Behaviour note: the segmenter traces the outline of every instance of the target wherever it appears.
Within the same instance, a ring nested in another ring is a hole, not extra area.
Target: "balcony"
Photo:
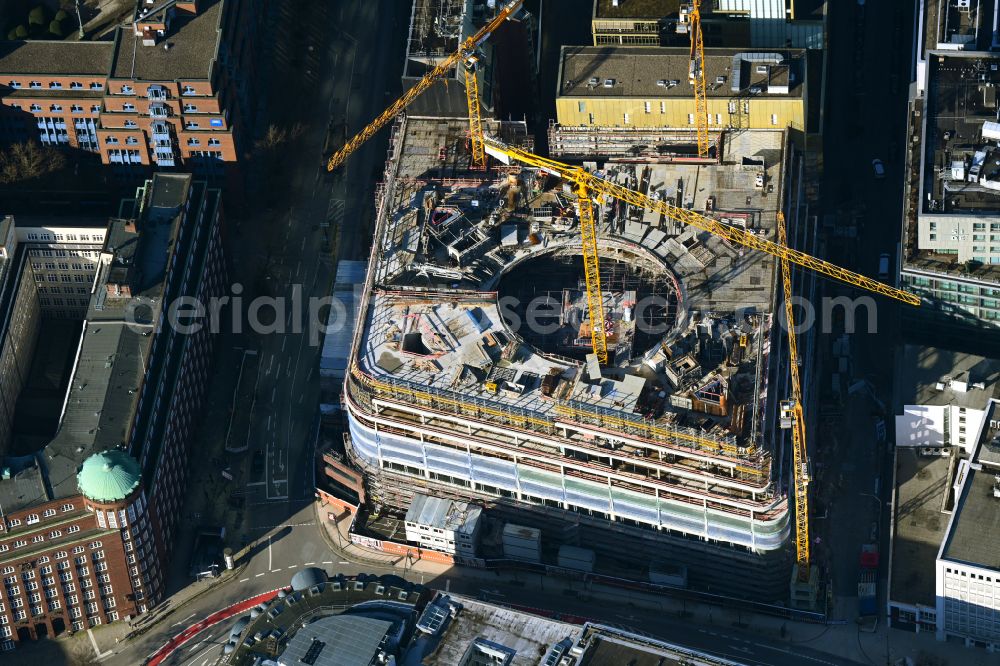
[[[149,108],[149,113],[151,117],[158,118],[164,118],[168,117],[169,113],[169,109],[166,105],[160,104],[151,104]]]

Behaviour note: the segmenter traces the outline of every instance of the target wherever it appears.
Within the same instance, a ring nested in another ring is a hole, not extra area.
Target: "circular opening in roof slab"
[[[500,308],[506,327],[542,352],[580,360],[592,352],[591,329],[583,258],[577,251],[559,250],[530,257],[509,268],[501,277],[498,286]],[[602,251],[600,259],[600,275],[609,363],[616,365],[640,356],[653,347],[673,328],[677,320],[680,300],[679,286],[674,276],[658,262],[639,254],[618,249],[613,252]]]

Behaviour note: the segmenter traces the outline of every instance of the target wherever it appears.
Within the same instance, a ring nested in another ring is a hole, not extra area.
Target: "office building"
[[[237,162],[250,145],[257,102],[257,65],[254,45],[264,15],[265,1],[235,2],[228,0],[171,0],[156,4],[139,1],[133,21],[114,30],[113,41],[0,41],[0,138],[8,142],[38,139],[42,144],[66,147],[100,155],[102,163],[124,168],[185,166],[213,175],[222,175],[224,165]]]
[[[225,275],[221,238],[220,193],[186,175],[157,175],[138,190],[136,199],[123,202],[120,217],[113,218],[99,234],[103,237],[79,341],[54,434],[41,448],[26,451],[24,441],[13,451],[9,428],[2,433],[5,437],[0,480],[0,562],[7,584],[0,614],[5,639],[17,642],[122,619],[150,609],[164,597],[164,571],[171,549],[185,485],[189,444],[206,385],[212,341],[208,326],[184,334],[162,318],[179,297],[194,297],[205,303],[222,291]],[[39,298],[30,263],[33,242],[26,242],[15,250],[12,264],[21,274],[7,273],[23,287],[4,291],[21,299]],[[16,328],[46,327],[46,314],[38,307],[37,321],[7,323],[5,338],[23,338]],[[68,225],[37,227],[38,243],[55,243],[55,231]],[[25,367],[28,350],[14,345],[15,367]],[[17,393],[8,396],[16,407]],[[0,358],[5,368],[13,362]]]
[[[929,334],[956,336],[960,344],[989,345],[988,336],[971,341],[960,332],[976,329],[995,330],[1000,324],[1000,174],[997,170],[997,142],[1000,138],[1000,127],[997,123],[997,85],[1000,81],[1000,58],[983,51],[938,48],[942,45],[934,42],[918,70],[917,97],[912,100],[905,150],[903,239],[900,260],[891,247],[885,248],[899,267],[901,285],[923,296],[923,307],[907,309],[904,315]],[[982,346],[968,351],[994,354],[996,349]]]
[[[954,509],[936,560],[936,588],[937,638],[963,640],[967,646],[983,647],[992,653],[1000,648],[1000,419],[999,402],[993,400],[991,404],[989,426],[984,431],[975,456],[959,463],[954,488]]]
[[[608,366],[585,361],[591,347],[573,202],[545,174],[511,165],[500,178],[443,170],[434,158],[467,130],[462,122],[408,118],[396,131],[379,210],[372,261],[359,309],[342,399],[351,427],[346,455],[365,473],[369,502],[405,513],[416,493],[484,504],[484,511],[523,526],[539,528],[547,545],[581,545],[597,551],[597,569],[648,581],[650,561],[659,560],[689,567],[691,586],[774,600],[787,598],[789,506],[774,463],[776,403],[770,396],[775,259],[746,252],[651,213],[608,202],[600,213],[602,283],[608,320]],[[725,152],[735,164],[606,164],[606,178],[643,187],[670,201],[773,234],[788,135],[780,130],[726,134]],[[559,316],[541,326],[526,325],[527,307],[537,297],[563,308]],[[746,214],[746,195],[756,190],[760,213]],[[743,159],[767,153],[776,159],[743,167]],[[512,128],[493,124],[486,131],[502,135]],[[518,304],[501,311],[499,301]]]

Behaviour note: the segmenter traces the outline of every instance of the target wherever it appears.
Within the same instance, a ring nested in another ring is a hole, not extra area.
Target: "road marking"
[[[241,582],[245,582],[249,580],[249,577],[247,577],[245,578],[241,579],[237,582],[243,583]]]
[[[344,565],[348,565],[351,563],[347,561],[339,561],[339,564]]]
[[[192,614],[185,618],[171,625],[172,627],[179,626],[183,624],[195,616],[194,612]]]
[[[291,569],[294,568],[296,568],[300,565],[294,564],[293,565],[289,565],[287,568]]]
[[[305,562],[303,566],[311,566],[315,565],[315,562],[307,562],[306,564]]]
[[[333,564],[333,562],[331,561],[323,561],[323,564]]]
[[[271,538],[272,537],[268,536],[268,569],[271,569],[272,563],[272,557]]]
[[[111,654],[114,651],[110,650],[103,653],[101,653],[98,646],[93,634],[92,629],[88,628],[87,632],[91,643],[98,659],[101,659]]]
[[[805,659],[819,663],[828,664],[831,666],[836,666],[834,662],[829,661],[805,655],[795,652],[777,647],[759,643],[754,643],[755,646],[767,649],[792,655],[801,659]]]
[[[273,573],[282,571],[282,568],[275,568],[270,570],[270,573]]]
[[[266,574],[264,573],[259,573],[254,576],[256,577],[254,578],[263,576]]]

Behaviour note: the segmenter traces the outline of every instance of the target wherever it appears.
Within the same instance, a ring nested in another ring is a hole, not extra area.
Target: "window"
[[[125,129],[126,128],[135,128],[137,127],[137,123],[135,121],[131,120],[126,120],[124,124]]]
[[[208,146],[212,147],[216,147],[221,145],[221,141],[218,139],[214,138],[210,138],[208,141]]]
[[[645,102],[644,105],[644,111],[647,115],[651,113],[651,102]]]
[[[75,105],[71,105],[71,112],[74,113],[82,113],[84,110],[82,106],[74,104]]]
[[[116,145],[120,142],[119,141],[116,137],[111,136],[107,136],[105,140],[106,144],[111,145]]]
[[[186,121],[185,124],[185,129],[198,129],[199,127],[199,123],[192,121]]]
[[[578,112],[581,113],[585,113],[586,111],[586,103],[583,101],[579,101],[578,104]]]
[[[91,112],[94,113],[99,113],[100,111],[100,105],[92,105],[91,108]]]
[[[29,107],[31,111],[36,112],[40,112],[42,109],[40,105],[36,104],[33,104]]]
[[[121,94],[132,94],[134,93],[134,89],[129,85],[122,85],[121,88]]]
[[[52,106],[51,104],[50,110],[54,112],[61,112],[63,109],[62,105],[57,104],[53,104]]]
[[[187,142],[188,147],[189,146],[199,146],[200,144],[200,140],[195,138],[189,138]],[[627,113],[626,116],[627,118]]]
[[[197,113],[198,109],[195,105],[191,104],[184,104],[183,109],[184,112],[193,113]],[[580,104],[583,105],[582,101]]]
[[[776,126],[778,123],[778,115],[776,114],[772,114],[771,117],[771,122],[772,126]]]
[[[49,87],[51,89],[62,89],[63,87],[61,82],[50,82]]]
[[[196,94],[196,90],[191,86],[189,85],[185,85],[182,90],[182,94],[185,95],[192,95]]]
[[[21,84],[19,81],[11,80],[8,84],[9,88],[17,89],[21,88]]]
[[[42,87],[41,82],[37,81],[31,81],[29,85],[31,86],[29,87],[35,89],[39,89]]]
[[[70,85],[70,89],[75,90],[79,90],[83,88],[83,85],[79,82],[71,82]]]
[[[38,514],[29,514],[26,518],[26,524],[29,525],[33,524],[38,523],[40,519]]]
[[[104,88],[104,84],[99,82],[92,82],[89,87],[93,90],[101,90]]]
[[[663,100],[660,103],[660,113],[665,115],[666,111],[666,104]]]
[[[56,515],[56,513],[55,509],[53,509],[49,508],[44,511],[42,515],[46,518]]]
[[[135,107],[133,104],[129,103],[124,103],[122,106],[122,110],[126,112],[133,112],[135,111]]]

